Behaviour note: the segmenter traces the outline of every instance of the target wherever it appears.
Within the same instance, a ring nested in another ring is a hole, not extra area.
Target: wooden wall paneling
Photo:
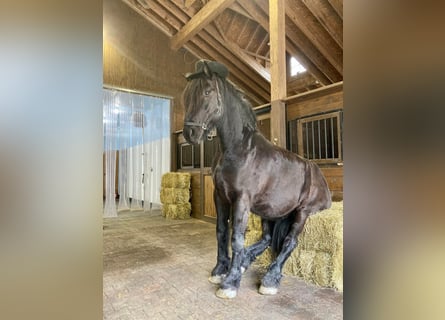
[[[288,120],[292,120],[304,116],[312,114],[317,114],[335,110],[343,109],[343,92],[329,94],[324,97],[317,98],[312,100],[304,101],[298,103],[288,104],[287,113]]]
[[[330,190],[332,194],[333,201],[338,201],[343,200],[343,166],[338,166],[336,167],[321,167],[321,170],[326,179],[327,182]]]
[[[214,218],[216,218],[216,209],[214,203],[213,196],[214,186],[212,176],[208,174],[204,174],[204,216]]]
[[[203,214],[201,207],[201,196],[202,198],[201,189],[201,176],[200,172],[196,171],[197,172],[190,172],[191,174],[191,203],[192,211],[191,216],[195,218],[202,218]]]

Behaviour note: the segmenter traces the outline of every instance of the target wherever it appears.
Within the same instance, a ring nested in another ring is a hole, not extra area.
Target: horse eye
[[[210,94],[210,90],[206,90],[204,93],[205,96],[208,96]]]

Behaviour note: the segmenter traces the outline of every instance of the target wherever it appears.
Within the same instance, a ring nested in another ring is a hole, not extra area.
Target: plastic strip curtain
[[[119,115],[120,119],[119,124],[119,157],[118,184],[119,196],[118,211],[128,210],[130,209],[129,188],[128,177],[129,179],[129,156],[130,138],[129,134],[131,126],[131,116],[132,110],[126,106],[132,105],[131,104],[129,95],[124,95],[120,94],[121,98],[121,106],[119,109]]]
[[[144,156],[143,152],[144,136],[144,131],[146,123],[142,98],[140,95],[135,95],[131,100],[131,106],[132,108],[130,132],[131,149],[130,156],[131,161],[130,172],[131,185],[130,189],[131,205],[131,210],[142,210],[143,192],[143,173],[143,160]]]
[[[145,102],[148,125],[152,130],[145,130],[145,141],[144,148],[145,161],[144,165],[146,176],[144,187],[144,198],[151,201],[144,201],[144,210],[161,209],[160,194],[160,186],[162,175],[170,170],[170,115],[169,100],[154,97],[146,98]]]
[[[160,208],[160,187],[162,175],[170,170],[170,100],[161,98],[113,90],[104,89],[104,146],[106,174],[104,217],[117,216],[116,203],[116,195],[113,187],[116,180],[116,171],[118,176],[118,193],[119,197],[118,210],[142,210],[147,211]],[[116,152],[118,152],[118,166],[116,170]]]
[[[104,205],[104,217],[116,217],[117,213],[115,200],[116,198],[115,190],[116,180],[116,154],[117,146],[115,137],[117,133],[117,115],[115,105],[116,107],[116,96],[115,92],[105,92],[103,99],[103,123],[104,145],[105,168],[104,187],[105,204]]]

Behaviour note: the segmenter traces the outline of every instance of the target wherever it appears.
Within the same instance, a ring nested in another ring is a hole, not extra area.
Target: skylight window
[[[291,57],[290,62],[290,70],[291,76],[296,76],[302,73],[306,72],[306,68],[303,67],[298,60],[293,57]]]

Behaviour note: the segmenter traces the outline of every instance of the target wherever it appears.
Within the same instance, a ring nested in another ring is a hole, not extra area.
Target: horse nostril
[[[192,127],[186,126],[183,129],[183,133],[185,138],[187,139],[185,140],[188,140],[193,137],[194,133],[195,135],[195,131]]]

